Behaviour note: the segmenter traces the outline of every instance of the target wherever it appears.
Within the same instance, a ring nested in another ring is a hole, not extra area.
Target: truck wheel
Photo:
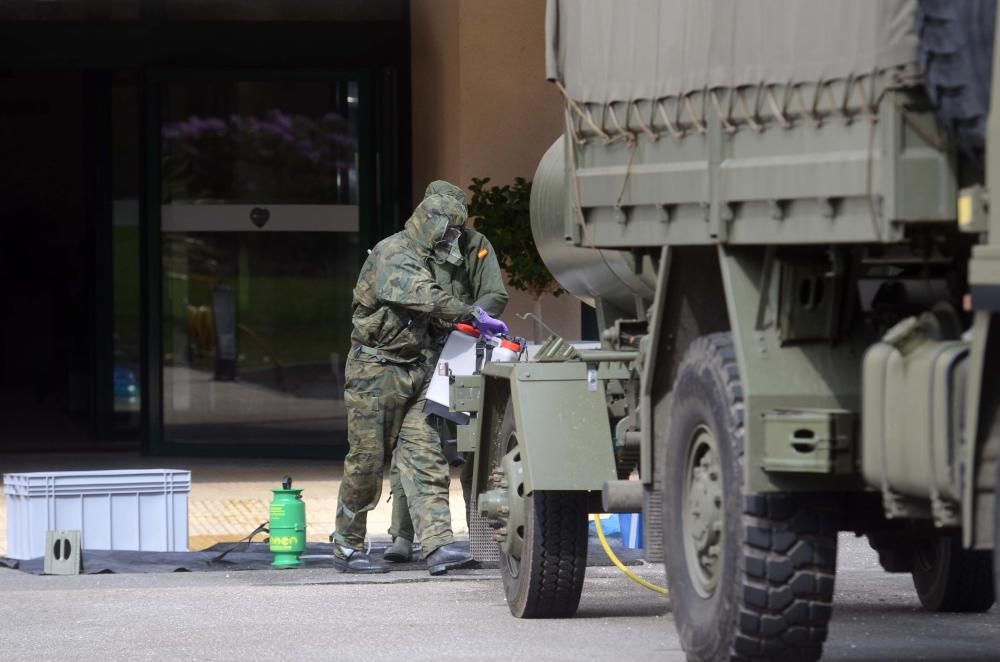
[[[666,569],[678,634],[690,661],[819,659],[831,614],[836,556],[837,513],[819,508],[820,500],[807,495],[775,493],[761,494],[747,493],[743,486],[743,396],[731,334],[719,333],[702,337],[691,344],[680,366],[674,384],[667,435],[660,469],[663,473]]]
[[[926,610],[937,612],[985,612],[992,606],[995,598],[992,578],[993,564],[992,553],[988,551],[965,550],[962,546],[960,536],[953,534],[938,535],[915,549],[912,577],[920,602]]]
[[[503,469],[510,504],[506,532],[500,543],[499,564],[507,601],[512,615],[519,618],[556,618],[572,616],[576,612],[583,588],[587,559],[588,537],[588,505],[586,492],[558,491],[537,491],[525,496],[519,444],[512,407],[509,402],[501,426],[500,439],[506,452],[497,464]]]

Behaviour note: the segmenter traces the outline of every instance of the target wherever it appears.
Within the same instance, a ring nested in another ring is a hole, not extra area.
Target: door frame
[[[346,439],[340,444],[332,437],[329,445],[211,443],[177,443],[166,441],[163,426],[163,343],[161,207],[160,133],[163,83],[181,80],[327,80],[336,79],[357,81],[359,92],[358,213],[360,246],[372,245],[383,231],[385,211],[380,204],[380,183],[386,180],[385,163],[379,163],[375,112],[382,104],[375,98],[374,68],[286,68],[227,67],[190,69],[176,68],[151,68],[144,71],[140,105],[143,110],[142,161],[145,169],[139,203],[145,222],[140,241],[142,375],[141,380],[141,443],[143,454],[170,456],[320,458],[343,458],[347,450]]]

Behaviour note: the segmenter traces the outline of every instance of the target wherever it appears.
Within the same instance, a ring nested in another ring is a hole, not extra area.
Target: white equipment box
[[[450,396],[450,375],[474,375],[477,368],[477,351],[476,346],[479,340],[478,331],[472,336],[468,331],[456,330],[451,332],[441,352],[428,388],[426,405],[424,411],[461,424],[466,424],[469,420],[468,414],[463,412],[453,412],[449,410]]]

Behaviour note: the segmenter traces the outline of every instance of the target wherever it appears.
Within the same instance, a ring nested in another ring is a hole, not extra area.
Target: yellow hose
[[[639,584],[648,589],[664,595],[669,595],[669,590],[665,588],[652,583],[639,576],[625,566],[615,554],[608,543],[604,534],[600,514],[595,515],[595,527],[602,547],[609,558],[618,569],[619,569],[628,577]]]

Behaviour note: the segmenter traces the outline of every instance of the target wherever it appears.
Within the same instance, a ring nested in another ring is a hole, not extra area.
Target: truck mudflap
[[[601,490],[605,482],[616,478],[612,438],[603,382],[597,378],[597,367],[583,362],[561,363],[526,363],[512,365],[508,376],[515,420],[523,450],[524,482],[527,493],[537,490]]]
[[[508,393],[515,421],[524,473],[525,493],[542,490],[601,491],[605,482],[616,479],[614,449],[604,387],[596,364],[575,361],[567,362],[488,364],[480,375],[455,378],[452,387],[452,408],[472,414],[470,424],[459,426],[458,449],[463,452],[476,451],[477,475],[482,473],[480,463],[490,460],[492,448],[497,447],[500,411],[489,413],[489,400],[501,407],[506,404]]]

